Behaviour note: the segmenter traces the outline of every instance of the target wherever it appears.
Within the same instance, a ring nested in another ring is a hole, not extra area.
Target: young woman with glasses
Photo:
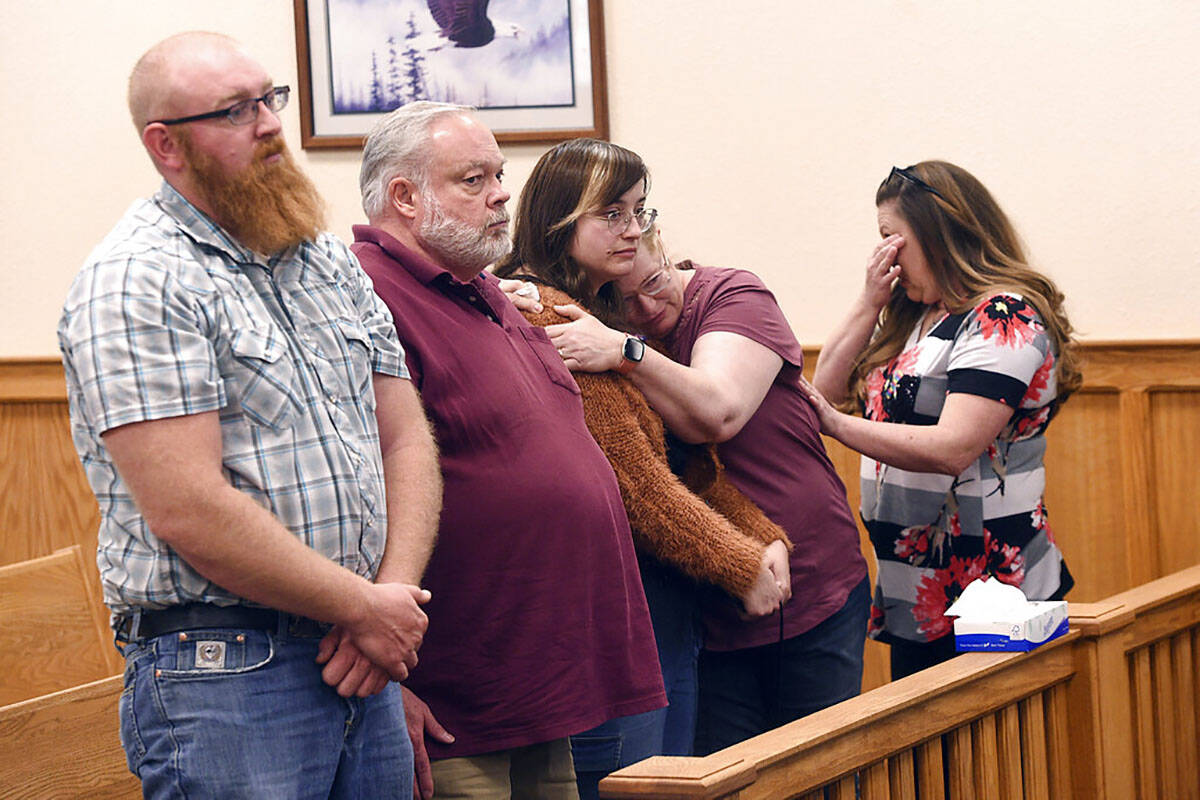
[[[826,433],[863,454],[861,512],[880,562],[869,635],[890,644],[894,680],[954,656],[952,622],[943,612],[971,580],[987,576],[1021,588],[1029,599],[1060,599],[1073,584],[1048,524],[1043,502],[1045,429],[1061,404],[1082,382],[1063,296],[1052,281],[1030,266],[1012,225],[987,189],[967,171],[947,162],[927,161],[904,169],[894,168],[877,190],[876,202],[881,238],[867,264],[865,287],[846,318],[823,348],[809,392]],[[827,400],[863,414],[861,418],[835,410]]]
[[[668,445],[662,422],[623,374],[633,369],[649,350],[639,337],[621,335],[621,362],[614,372],[576,376],[589,429],[607,455],[616,473],[638,549],[643,583],[654,626],[669,707],[659,712],[615,719],[571,739],[581,796],[596,797],[598,780],[612,770],[654,755],[691,755],[695,721],[697,655],[700,645],[697,595],[702,585],[713,587],[745,615],[768,615],[789,595],[787,536],[723,477],[723,469],[710,448]],[[612,281],[630,272],[645,253],[638,247],[644,233],[652,229],[657,212],[644,206],[649,176],[638,155],[606,142],[585,139],[566,142],[543,155],[526,184],[515,221],[513,252],[494,270],[499,277],[516,277],[540,284],[541,311],[526,313],[540,327],[570,321],[551,307],[574,304],[612,315],[621,303]]]
[[[821,443],[818,418],[798,386],[803,353],[773,296],[756,276],[743,270],[670,265],[653,234],[640,242],[647,257],[634,259],[633,267],[622,275],[591,273],[589,279],[610,293],[606,306],[591,305],[592,314],[569,308],[558,309],[574,321],[546,329],[570,369],[582,375],[622,368],[676,437],[692,443],[715,443],[729,480],[786,531],[795,546],[789,558],[790,598],[769,616],[748,619],[731,603],[707,596],[701,606],[706,641],[699,658],[699,697],[696,751],[704,755],[858,694],[870,594],[865,563],[843,486]],[[623,364],[624,325],[662,342],[663,352],[649,347],[634,367]],[[537,202],[541,188],[526,188],[521,203]]]

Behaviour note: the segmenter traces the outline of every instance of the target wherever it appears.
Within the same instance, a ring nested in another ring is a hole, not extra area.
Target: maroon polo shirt
[[[824,448],[815,411],[801,393],[797,381],[803,362],[803,352],[773,295],[755,274],[743,270],[698,267],[685,292],[683,309],[669,343],[675,360],[690,365],[693,345],[705,332],[724,331],[742,335],[771,349],[785,362],[757,411],[734,437],[717,447],[730,481],[786,531],[794,544],[790,565],[793,596],[783,609],[784,639],[807,631],[843,607],[849,593],[867,574],[857,531],[844,488]],[[732,604],[716,605],[705,609],[706,648],[713,650],[739,649],[775,642],[780,636],[778,615],[771,615],[749,622],[741,620]]]
[[[615,476],[585,425],[578,388],[543,330],[530,325],[497,288],[496,278],[484,272],[465,284],[377,228],[355,225],[353,250],[393,315],[409,369],[435,430],[444,482],[444,499],[438,541],[424,580],[434,599],[425,607],[430,621],[416,668],[405,683],[457,739],[451,746],[426,739],[431,758],[460,757],[542,742],[586,730],[606,720],[666,705],[655,645],[628,524]]]

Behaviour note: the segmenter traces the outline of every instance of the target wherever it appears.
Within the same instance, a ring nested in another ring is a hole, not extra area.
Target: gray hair
[[[374,222],[386,209],[388,185],[397,177],[402,176],[414,181],[424,191],[428,185],[428,131],[435,120],[451,114],[472,113],[475,109],[469,106],[427,101],[410,102],[389,113],[372,128],[365,141],[359,179],[363,208],[369,221]]]

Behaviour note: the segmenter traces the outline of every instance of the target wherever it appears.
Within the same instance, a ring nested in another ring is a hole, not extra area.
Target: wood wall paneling
[[[1047,487],[1045,499],[1051,529],[1064,553],[1069,568],[1076,581],[1076,588],[1069,596],[1070,600],[1093,602],[1130,587],[1132,576],[1127,568],[1126,537],[1114,534],[1123,531],[1126,517],[1121,465],[1120,431],[1115,422],[1119,415],[1120,397],[1118,393],[1084,391],[1069,399],[1048,430],[1046,459]]]
[[[1194,462],[1200,455],[1200,391],[1168,390],[1151,394],[1150,413],[1152,450],[1150,462],[1155,517],[1161,534],[1157,539],[1158,575],[1167,574],[1200,562],[1200,538],[1197,534],[1196,522],[1200,519],[1200,470]]]
[[[3,535],[0,545],[0,563],[23,561],[78,543],[94,562],[98,511],[71,441],[65,401],[39,402],[0,402],[0,487],[0,524]]]
[[[1100,342],[1083,344],[1085,387],[1065,405],[1048,433],[1046,500],[1051,524],[1077,582],[1068,599],[1078,603],[1098,600],[1200,561],[1200,471],[1191,467],[1191,460],[1200,449],[1200,342]],[[0,564],[30,559],[78,542],[87,553],[94,553],[98,513],[71,444],[61,363],[56,359],[0,359]],[[851,508],[858,509],[858,455],[827,439],[829,456],[845,484]],[[879,686],[888,680],[887,647],[868,641],[863,688]],[[874,574],[874,558],[864,534],[862,549]],[[809,373],[818,355],[817,348],[805,348]]]

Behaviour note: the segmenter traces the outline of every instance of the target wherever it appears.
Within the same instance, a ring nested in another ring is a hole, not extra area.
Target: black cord
[[[784,621],[783,614],[784,604],[781,602],[777,610],[779,621],[779,632],[776,647],[777,653],[775,675],[775,722],[779,723],[783,706],[782,697],[783,689],[782,685],[784,668]],[[777,724],[770,727],[778,727]]]

